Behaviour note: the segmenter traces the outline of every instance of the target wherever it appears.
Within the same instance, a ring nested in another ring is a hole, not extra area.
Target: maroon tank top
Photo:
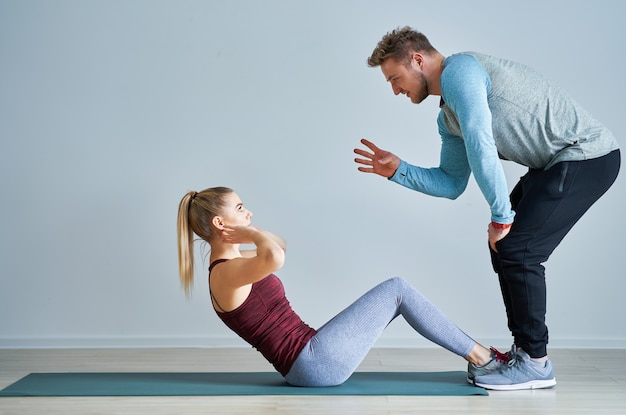
[[[286,375],[300,352],[312,337],[316,334],[316,330],[305,324],[292,308],[285,295],[283,284],[277,276],[271,274],[263,279],[252,284],[251,292],[244,302],[236,309],[228,312],[221,312],[216,310],[217,315],[228,327],[256,349],[272,364],[279,373]],[[220,259],[213,262],[209,268],[209,276],[211,270],[216,264],[227,261],[224,259]]]

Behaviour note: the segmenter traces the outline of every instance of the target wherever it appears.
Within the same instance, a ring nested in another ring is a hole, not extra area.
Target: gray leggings
[[[338,385],[346,381],[356,369],[389,323],[400,315],[420,334],[431,341],[464,358],[468,356],[474,346],[475,342],[446,317],[441,311],[403,278],[391,278],[373,288],[319,329],[317,333],[308,343],[297,358],[285,378],[289,385],[319,387]]]

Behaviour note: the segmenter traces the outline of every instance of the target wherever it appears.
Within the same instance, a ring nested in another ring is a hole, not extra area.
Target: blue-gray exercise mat
[[[128,373],[120,372],[114,373],[100,372],[98,373],[32,373],[0,391],[0,396],[8,397],[23,396],[232,396],[255,395],[435,395],[448,396],[471,395],[489,395],[484,389],[467,384],[465,372],[356,372],[342,385],[331,387],[296,387],[288,385],[277,372],[244,372]]]

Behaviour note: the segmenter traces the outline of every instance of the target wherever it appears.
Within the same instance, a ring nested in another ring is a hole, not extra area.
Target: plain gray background
[[[179,200],[188,190],[223,185],[234,188],[254,214],[254,224],[280,234],[288,241],[287,263],[279,272],[293,306],[310,325],[319,326],[375,284],[391,276],[404,276],[421,290],[464,330],[481,342],[504,348],[511,343],[495,273],[491,269],[485,237],[490,210],[472,179],[466,192],[456,201],[428,197],[356,170],[352,150],[363,136],[415,164],[430,166],[438,162],[439,141],[435,123],[439,98],[430,98],[418,106],[394,95],[379,70],[366,67],[366,59],[386,31],[406,24],[423,31],[444,55],[471,49],[516,60],[538,69],[570,93],[613,131],[624,145],[625,49],[624,4],[611,1],[375,1],[64,1],[1,0],[0,5],[0,191],[0,347],[179,346],[246,346],[213,314],[207,294],[205,248],[197,247],[197,280],[191,301],[187,301],[178,283],[175,222]],[[624,278],[625,184],[623,176],[577,225],[547,264],[548,316],[552,347],[626,347],[626,324],[623,317]],[[397,319],[378,342],[382,346],[432,346]],[[525,170],[505,162],[510,187]]]

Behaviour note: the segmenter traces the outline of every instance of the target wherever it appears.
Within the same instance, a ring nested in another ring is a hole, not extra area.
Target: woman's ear
[[[220,231],[224,229],[224,224],[221,217],[217,216],[215,216],[212,220],[213,225]]]

